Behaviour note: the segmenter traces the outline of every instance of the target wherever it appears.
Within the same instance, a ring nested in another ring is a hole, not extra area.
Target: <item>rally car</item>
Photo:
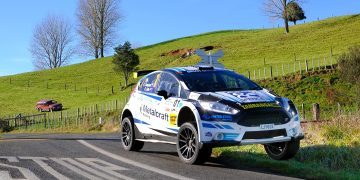
[[[300,126],[300,120],[298,112],[293,102],[287,98],[281,97],[270,91],[261,87],[247,78],[230,70],[219,68],[201,66],[197,67],[189,67],[169,68],[153,72],[141,78],[131,93],[130,98],[122,113],[121,122],[121,141],[125,150],[140,151],[145,142],[162,142],[176,144],[177,151],[181,161],[190,164],[204,163],[211,154],[212,147],[257,144],[263,144],[268,155],[272,158],[278,160],[283,160],[291,158],[296,154],[299,148],[300,141],[304,136]]]

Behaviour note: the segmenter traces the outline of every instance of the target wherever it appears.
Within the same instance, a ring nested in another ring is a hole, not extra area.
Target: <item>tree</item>
[[[128,41],[123,44],[124,45],[119,45],[118,47],[114,48],[115,52],[112,63],[113,62],[115,66],[114,68],[115,72],[122,72],[124,76],[125,82],[125,86],[129,85],[128,84],[128,80],[130,76],[130,74],[136,70],[136,67],[139,63],[139,57],[131,47],[130,41],[129,43]]]
[[[289,33],[289,24],[288,26],[289,18],[289,11],[288,5],[295,2],[295,3],[299,4],[299,0],[266,0],[264,4],[264,10],[270,18],[278,19],[282,19],[284,20],[285,30],[286,33]]]
[[[104,57],[104,53],[107,48],[113,45],[113,41],[116,37],[115,29],[120,20],[120,15],[118,5],[118,0],[79,0],[78,6],[77,17],[79,22],[78,27],[78,32],[82,40],[81,45],[83,49],[85,54],[92,54],[96,59],[100,57]]]
[[[287,7],[288,11],[288,20],[294,23],[294,25],[296,25],[296,21],[300,21],[301,20],[306,19],[306,18],[305,14],[303,10],[297,2],[290,2]]]
[[[41,23],[37,25],[33,33],[33,36],[31,44],[30,51],[34,59],[33,63],[36,69],[51,69],[55,68],[60,67],[68,63],[71,57],[75,53],[71,46],[72,41],[71,30],[71,25],[62,18],[57,16],[47,16]]]

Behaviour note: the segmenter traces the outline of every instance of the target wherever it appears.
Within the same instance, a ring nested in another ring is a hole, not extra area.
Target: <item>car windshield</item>
[[[185,83],[190,90],[200,92],[205,92],[226,91],[249,90],[259,90],[263,89],[260,86],[248,79],[243,76],[230,71],[222,70],[224,71],[215,70],[217,71],[200,71],[185,73],[181,75]]]

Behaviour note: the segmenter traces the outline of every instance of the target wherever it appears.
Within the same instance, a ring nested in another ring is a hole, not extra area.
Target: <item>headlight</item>
[[[206,110],[220,113],[228,114],[232,114],[232,115],[237,113],[240,111],[238,110],[218,102],[200,102],[201,106]]]
[[[276,102],[280,105],[288,112],[291,117],[293,117],[298,114],[297,108],[295,107],[294,103],[286,98],[276,98]]]

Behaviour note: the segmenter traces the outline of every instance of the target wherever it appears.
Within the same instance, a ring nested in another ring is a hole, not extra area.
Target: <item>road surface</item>
[[[17,134],[19,135],[2,135],[2,139],[0,139],[0,180],[15,179],[44,179],[48,180],[57,179],[89,179],[93,180],[102,179],[110,180],[115,179],[207,179],[205,180],[215,179],[293,179],[292,178],[271,173],[263,169],[236,168],[228,164],[219,158],[211,158],[210,161],[203,165],[187,165],[180,162],[176,152],[175,145],[167,144],[162,144],[146,143],[141,152],[128,152],[123,150],[118,136],[114,134],[72,135],[61,134],[45,135]]]

